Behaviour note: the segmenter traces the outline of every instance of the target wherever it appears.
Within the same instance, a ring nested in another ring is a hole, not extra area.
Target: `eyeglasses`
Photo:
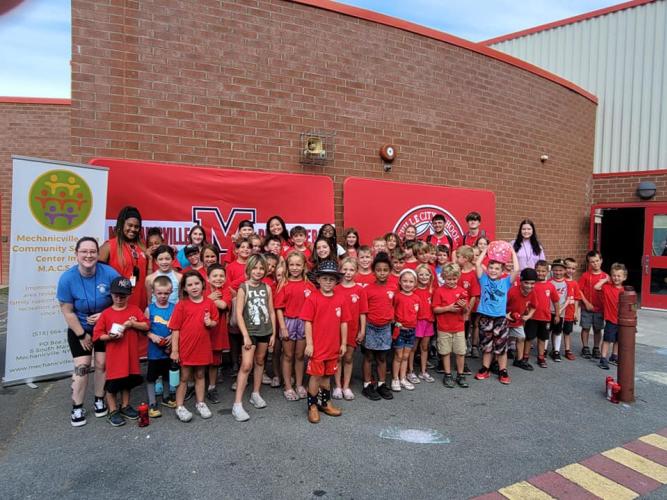
[[[96,250],[80,250],[76,252],[82,255],[94,255],[98,254],[98,251]]]

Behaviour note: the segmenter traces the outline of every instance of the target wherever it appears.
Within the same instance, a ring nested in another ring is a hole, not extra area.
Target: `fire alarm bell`
[[[382,147],[379,153],[382,159],[386,162],[390,163],[395,159],[396,155],[396,150],[394,146],[387,144],[383,146]]]

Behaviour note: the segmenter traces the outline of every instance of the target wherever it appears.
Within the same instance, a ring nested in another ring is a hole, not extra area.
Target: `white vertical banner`
[[[67,340],[66,325],[56,298],[57,283],[62,273],[76,263],[74,248],[77,240],[84,236],[95,237],[101,243],[104,238],[108,169],[55,161],[13,156],[13,168],[8,313],[5,373],[3,383],[27,382],[72,371],[72,360]]]

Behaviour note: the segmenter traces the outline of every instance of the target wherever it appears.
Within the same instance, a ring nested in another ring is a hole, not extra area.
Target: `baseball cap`
[[[110,287],[110,291],[112,294],[125,295],[130,295],[132,292],[132,285],[129,279],[122,277],[116,277],[111,283]]]

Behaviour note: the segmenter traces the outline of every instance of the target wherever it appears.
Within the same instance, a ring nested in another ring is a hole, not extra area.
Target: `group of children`
[[[520,270],[516,254],[510,246],[509,263],[488,258],[489,242],[479,227],[480,215],[472,212],[462,246],[456,247],[444,231],[444,218],[436,215],[432,222],[435,233],[425,241],[417,240],[415,227],[403,241],[393,232],[374,240],[371,247],[361,245],[355,229],[346,229],[342,246],[337,244],[334,227],[321,232],[311,248],[304,228],[296,225],[289,233],[280,217],[271,218],[266,238],[258,238],[250,221],[241,222],[232,251],[221,259],[217,247],[207,244],[185,246],[180,260],[171,247],[163,244],[157,232],[150,232],[147,241],[153,271],[144,282],[150,298],[146,312],[126,303],[133,286],[126,278],[118,278],[111,284],[112,306],[103,312],[95,327],[93,338],[107,343],[107,378],[116,381],[107,385],[111,425],[123,425],[126,418],[136,418],[136,411],[129,406],[130,389],[141,383],[138,346],[142,335],[148,339],[146,385],[150,417],[161,417],[156,394],[156,382],[162,380],[161,406],[173,408],[178,419],[186,423],[194,416],[184,403],[194,394],[196,412],[204,419],[212,417],[206,401],[215,404],[220,401],[216,386],[224,352],[229,351],[235,375],[232,415],[239,422],[251,418],[242,404],[251,371],[253,378],[249,403],[258,410],[268,405],[261,395],[262,383],[282,388],[287,401],[307,400],[309,422],[318,423],[321,413],[335,417],[342,413],[331,400],[356,398],[351,386],[355,349],[362,348],[363,395],[371,400],[392,399],[397,392],[414,390],[417,383],[433,383],[431,355],[437,351],[437,365],[446,387],[468,388],[466,357],[482,357],[482,365],[474,379],[483,380],[496,373],[501,384],[509,384],[508,351],[516,368],[534,370],[529,361],[533,342],[537,338],[537,364],[545,369],[549,340],[553,362],[574,358],[570,336],[575,322],[581,318],[583,358],[598,357],[601,369],[616,361],[614,346],[618,334],[617,303],[626,272],[621,264],[613,264],[610,277],[601,271],[601,256],[595,251],[587,255],[588,269],[577,282],[575,259],[540,261],[534,267]],[[180,380],[176,388],[168,386],[169,372],[180,366]],[[272,352],[272,378],[267,375],[266,358]],[[591,327],[595,340],[592,353],[588,346]],[[117,393],[121,393],[123,413],[117,409]],[[388,380],[388,353],[392,359]],[[280,227],[269,228],[274,219]]]

